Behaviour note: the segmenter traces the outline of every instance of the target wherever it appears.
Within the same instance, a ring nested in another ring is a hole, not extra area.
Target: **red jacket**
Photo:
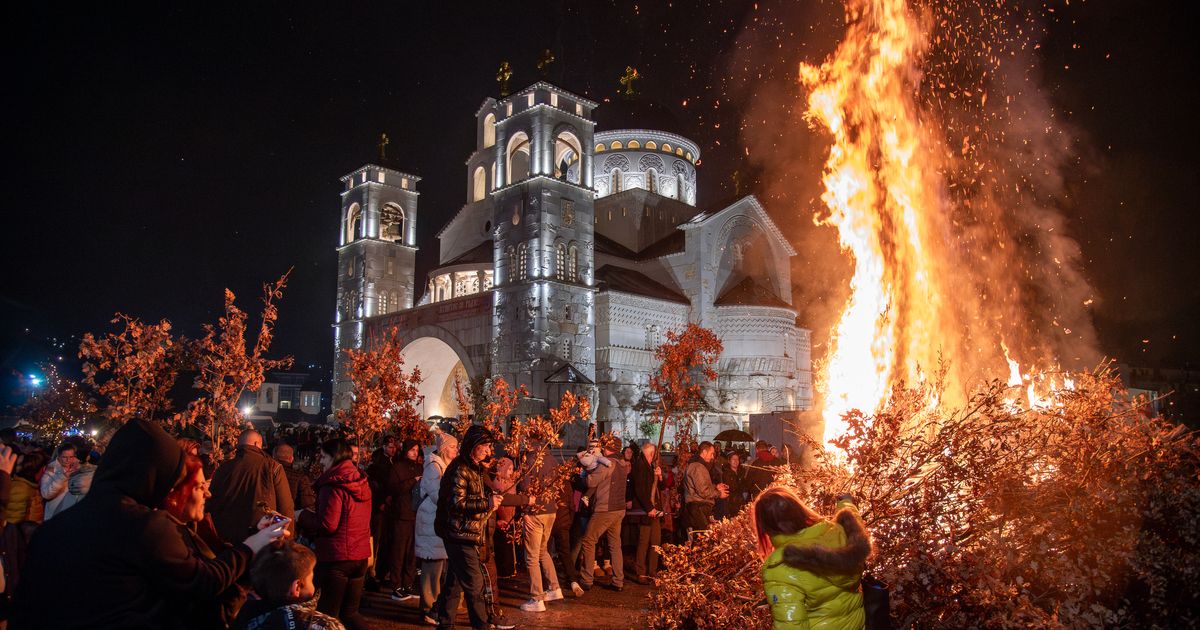
[[[371,556],[370,532],[371,508],[371,492],[367,478],[350,460],[343,460],[324,472],[314,484],[317,494],[316,512],[305,510],[300,512],[299,525],[315,543],[315,554],[319,562],[363,560]]]

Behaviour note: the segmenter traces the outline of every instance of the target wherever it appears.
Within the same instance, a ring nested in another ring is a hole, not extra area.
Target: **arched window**
[[[531,170],[531,147],[528,135],[524,132],[518,132],[509,140],[507,154],[507,177],[506,184],[511,184],[529,177]]]
[[[385,314],[390,312],[389,293],[386,291],[382,291],[379,296],[377,314]]]
[[[645,148],[650,150],[654,150],[658,148],[656,143],[653,141],[647,141]]]
[[[511,245],[507,247],[507,251],[509,262],[509,267],[508,280],[511,282],[519,277],[518,266],[518,259],[515,247]]]
[[[489,190],[495,189],[497,186],[496,174],[497,166],[497,162],[493,161],[492,165],[491,163],[490,180],[491,184]]]
[[[647,191],[654,193],[658,193],[657,178],[657,171],[651,168],[646,174]]]
[[[486,194],[486,173],[484,167],[480,166],[474,169],[472,191],[472,202],[482,201]]]
[[[610,144],[610,148],[613,150],[618,150],[623,148],[622,142],[618,141],[614,141]]]
[[[606,149],[605,145],[602,143],[598,143],[595,147],[595,152],[599,153],[600,152],[604,152]]]
[[[567,252],[566,245],[560,241],[556,245],[556,258],[555,275],[558,279],[563,280],[567,278],[567,262]]]
[[[356,202],[350,205],[347,211],[346,218],[344,243],[348,243],[357,239],[361,234],[362,213],[360,204]]]
[[[496,116],[492,113],[490,113],[485,116],[483,123],[483,148],[488,148],[495,145],[496,133]]]
[[[611,173],[611,185],[612,193],[618,193],[623,190],[622,171],[619,169],[614,169]]]
[[[381,210],[380,215],[380,238],[386,240],[403,243],[405,240],[406,217],[403,209],[399,204],[393,203],[386,203]]]
[[[528,248],[527,243],[523,242],[517,246],[517,256],[518,278],[523,280],[528,278]]]
[[[555,178],[566,179],[569,166],[575,161],[579,159],[581,154],[581,144],[575,134],[570,131],[562,131],[555,137],[554,162],[553,166]],[[576,173],[574,183],[578,183],[578,173]]]
[[[672,150],[671,145],[668,143],[664,143],[662,146],[662,151],[670,153]]]
[[[631,149],[640,149],[641,145],[639,141],[635,140],[631,140],[628,144],[628,148]]]
[[[571,281],[578,281],[578,250],[577,243],[573,241],[568,245],[567,258],[567,279]]]

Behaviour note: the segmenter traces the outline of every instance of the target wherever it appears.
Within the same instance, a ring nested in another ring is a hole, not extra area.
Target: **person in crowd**
[[[256,597],[245,604],[231,628],[235,630],[343,630],[344,626],[335,618],[319,612],[309,605],[315,595],[314,570],[317,560],[312,551],[300,544],[290,542],[265,548],[255,556],[250,571],[250,581]]]
[[[415,540],[416,518],[418,506],[413,506],[413,492],[421,480],[423,471],[418,461],[420,445],[416,440],[407,439],[403,443],[396,461],[392,464],[385,487],[388,495],[387,507],[392,527],[392,555],[385,560],[391,565],[390,573],[397,584],[390,598],[397,601],[406,601],[419,598],[416,587],[416,569]]]
[[[495,512],[495,523],[490,523],[494,564],[497,570],[493,580],[493,587],[499,586],[496,581],[499,578],[510,578],[516,576],[516,542],[517,532],[515,524],[517,509],[510,501],[505,501]],[[487,481],[489,487],[493,492],[506,497],[516,493],[516,485],[513,460],[507,457],[501,457],[494,460],[493,473]]]
[[[714,484],[710,467],[715,457],[715,446],[710,442],[705,441],[700,444],[697,450],[697,459],[688,464],[685,475],[685,490],[684,523],[689,536],[694,532],[708,530],[715,501],[719,498],[726,498],[729,494],[728,486],[724,484]]]
[[[448,560],[448,574],[436,604],[438,627],[453,628],[459,593],[464,594],[471,627],[476,630],[502,625],[495,622],[490,600],[490,577],[480,558],[480,547],[485,544],[485,529],[489,517],[504,501],[500,495],[489,495],[485,485],[486,463],[492,457],[494,437],[486,427],[472,425],[463,437],[459,454],[448,466],[442,477],[435,520],[435,531],[443,541]]]
[[[611,556],[612,582],[606,587],[619,592],[624,588],[624,573],[620,534],[621,526],[626,510],[625,492],[627,479],[630,471],[628,463],[616,456],[620,449],[620,443],[611,436],[605,436],[610,439],[603,440],[597,459],[600,465],[587,475],[587,486],[590,492],[594,510],[581,543],[583,563],[579,582],[585,591],[592,587],[597,543],[602,536],[606,536]]]
[[[16,590],[21,569],[25,560],[29,529],[37,526],[30,522],[22,524],[6,522],[0,524],[3,534],[0,538],[0,627],[4,627],[9,618],[11,597]],[[15,441],[15,435],[5,437],[0,443],[0,516],[6,514],[12,491],[12,475],[18,464],[18,452],[8,444]],[[40,489],[35,486],[32,493],[40,499]],[[43,452],[41,460],[46,461],[47,457]]]
[[[295,460],[294,449],[290,444],[280,443],[274,449],[272,453],[274,459],[282,466],[287,482],[290,494],[293,498],[293,504],[296,511],[314,508],[316,501],[316,497],[312,485],[312,480],[306,472],[295,468]]]
[[[661,544],[661,522],[664,511],[662,471],[654,442],[649,442],[642,447],[642,453],[633,462],[631,475],[633,492],[631,514],[637,528],[637,544],[634,559],[634,581],[639,584],[649,584],[658,571],[659,554],[652,548]]]
[[[208,508],[217,531],[225,541],[237,541],[248,526],[255,524],[266,514],[272,512],[278,513],[290,519],[294,518],[294,507],[293,498],[283,467],[262,450],[263,442],[262,435],[250,428],[239,434],[235,457],[217,467],[211,482],[212,499],[209,503]]]
[[[421,561],[420,590],[420,609],[424,622],[429,625],[437,625],[434,605],[440,593],[446,571],[447,555],[442,541],[434,529],[442,476],[448,465],[458,455],[459,445],[456,436],[443,431],[436,434],[434,442],[435,450],[427,459],[419,484],[421,501],[416,516],[415,554]],[[450,604],[457,610],[458,604],[456,600]]]
[[[576,491],[576,486],[581,482],[581,476],[577,470],[561,482],[561,490],[557,501],[553,533],[554,542],[558,559],[562,567],[562,574],[576,597],[581,597],[584,592],[579,583],[579,574],[577,564],[580,549],[579,544],[584,529],[578,526],[582,518],[579,514],[579,495]]]
[[[75,444],[71,442],[63,442],[56,451],[54,459],[46,468],[40,482],[40,491],[44,502],[44,518],[48,520],[58,511],[59,506],[65,498],[68,492],[68,482],[71,475],[79,469],[80,461],[77,455],[78,450]]]
[[[89,492],[97,465],[91,461],[90,453],[88,459],[80,462],[77,468],[70,475],[67,482],[67,492],[61,496],[56,509],[51,513],[47,514],[45,519],[60,514],[67,509],[75,505]]]
[[[726,463],[723,468],[721,479],[724,484],[728,487],[729,493],[723,504],[723,511],[717,514],[717,518],[733,518],[740,512],[746,501],[747,485],[747,469],[741,465],[742,457],[739,451],[731,451],[726,458]]]
[[[849,630],[864,628],[865,618],[860,583],[866,561],[871,553],[871,540],[849,496],[839,497],[838,511],[832,521],[824,519],[801,501],[791,490],[783,487],[773,487],[759,494],[753,505],[752,512],[760,553],[764,559],[762,579],[776,629],[828,628]]]
[[[352,463],[357,467],[361,465],[360,448],[357,444],[351,443],[350,445],[351,459]]]
[[[317,607],[320,612],[336,617],[350,630],[365,628],[366,624],[359,611],[368,562],[371,555],[370,530],[371,491],[366,477],[353,462],[350,445],[344,438],[334,438],[323,443],[320,449],[320,461],[324,471],[315,483],[317,498],[315,509],[301,511],[298,518],[300,528],[315,544],[317,563],[315,571],[316,583],[321,592]]]
[[[231,586],[245,571],[253,554],[287,533],[282,524],[266,527],[207,559],[195,555],[184,540],[177,522],[167,510],[158,509],[174,488],[186,479],[187,458],[172,438],[156,424],[139,418],[127,422],[114,436],[95,475],[92,489],[78,505],[44,524],[33,537],[16,599],[11,628],[74,628],[113,629],[179,627],[183,601],[213,598]],[[68,606],[63,601],[64,576],[77,576],[88,581],[86,588],[73,589]]]
[[[388,483],[399,447],[396,437],[389,435],[381,437],[381,445],[372,454],[366,472],[373,499],[371,527],[372,539],[375,546],[373,550],[376,559],[367,581],[368,589],[375,590],[379,584],[387,580],[396,581],[399,577],[392,573],[393,561],[394,514],[390,500],[392,497],[388,490]]]
[[[217,534],[209,522],[205,523],[205,502],[210,496],[209,485],[204,476],[201,459],[193,452],[198,452],[199,444],[191,440],[186,441],[183,477],[168,494],[161,505],[176,525],[181,538],[191,555],[208,562],[214,561],[219,553],[229,547]],[[184,610],[180,616],[185,627],[200,630],[207,628],[225,628],[232,622],[245,599],[245,589],[235,582],[213,597],[188,598],[178,603]],[[270,519],[265,517],[260,525],[270,525]]]
[[[773,449],[772,444],[760,439],[755,445],[755,457],[750,464],[754,467],[747,474],[748,492],[756,496],[771,485],[774,480],[775,471],[771,468],[781,464],[772,453]]]
[[[530,599],[520,606],[522,610],[528,612],[545,612],[545,602],[564,599],[553,561],[548,548],[554,526],[562,488],[558,476],[558,469],[561,463],[553,454],[545,452],[538,470],[532,472],[518,483],[519,493],[531,499],[522,519],[525,557],[525,563],[530,582]],[[540,502],[530,494],[533,490],[548,487],[553,489]],[[536,452],[543,448],[543,443],[532,442],[529,451]]]
[[[38,449],[21,456],[12,477],[11,493],[4,512],[6,522],[16,525],[25,522],[42,523],[44,516],[44,505],[39,486],[38,475],[46,465],[48,457],[44,451]]]

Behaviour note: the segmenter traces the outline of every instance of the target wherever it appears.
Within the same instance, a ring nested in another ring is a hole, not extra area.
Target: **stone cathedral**
[[[569,389],[590,396],[599,430],[614,430],[627,440],[642,437],[653,401],[646,396],[655,350],[667,332],[693,322],[715,331],[725,346],[718,365],[719,378],[706,394],[708,408],[696,429],[702,440],[730,428],[746,429],[750,414],[809,409],[812,397],[810,331],[799,326],[792,298],[789,258],[797,254],[754,196],[745,196],[728,205],[701,210],[696,196],[700,147],[654,119],[621,120],[623,128],[597,129],[606,107],[543,81],[500,99],[486,98],[475,114],[476,148],[466,162],[466,203],[438,233],[439,263],[423,280],[414,275],[417,243],[419,176],[370,163],[343,177],[335,332],[334,409],[347,407],[352,392],[344,368],[344,350],[368,344],[373,337],[395,327],[403,338],[406,368],[421,367],[424,417],[458,415],[453,381],[476,382],[498,375],[529,390],[516,413],[542,414]]]

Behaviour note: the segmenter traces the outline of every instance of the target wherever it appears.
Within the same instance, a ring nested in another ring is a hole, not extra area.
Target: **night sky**
[[[70,369],[75,348],[56,349],[46,340],[106,329],[114,311],[172,321],[179,332],[194,336],[220,313],[222,287],[234,289],[245,309],[255,312],[259,284],[295,267],[283,301],[275,350],[325,371],[331,364],[340,176],[375,158],[379,133],[390,135],[389,156],[399,169],[420,175],[420,270],[436,262],[436,232],[463,204],[466,192],[465,160],[474,146],[473,114],[485,97],[496,95],[495,69],[503,59],[512,62],[514,90],[538,79],[535,62],[545,48],[556,54],[547,79],[599,101],[618,98],[618,79],[627,64],[639,68],[641,99],[668,108],[681,126],[673,130],[701,143],[700,206],[731,196],[730,172],[748,169],[739,143],[744,99],[753,97],[756,76],[731,62],[746,52],[753,20],[790,2],[607,2],[397,2],[327,6],[298,11],[289,4],[244,3],[224,7],[198,2],[182,8],[23,2],[8,9],[4,60],[7,89],[5,273],[0,351],[4,395],[12,394],[16,374],[60,353]],[[1077,135],[1086,172],[1074,174],[1068,218],[1100,297],[1093,313],[1106,354],[1134,364],[1181,366],[1200,362],[1200,263],[1197,206],[1197,41],[1183,4],[1121,1],[1052,4],[1042,48],[1046,90]],[[798,12],[789,49],[819,62],[840,33],[841,5],[823,1]],[[779,80],[799,62],[761,45],[763,81]],[[772,207],[777,223],[808,222],[814,206]]]

